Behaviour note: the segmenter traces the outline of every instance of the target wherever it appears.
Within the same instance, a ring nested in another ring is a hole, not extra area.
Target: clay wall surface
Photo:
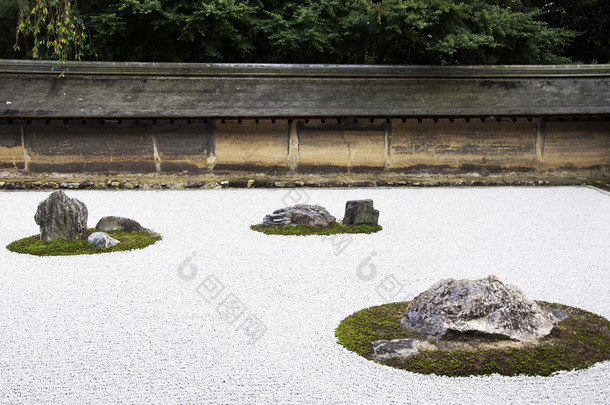
[[[53,172],[66,173],[160,173],[187,172],[195,174],[219,171],[235,171],[303,173],[338,173],[389,172],[412,173],[529,172],[534,173],[546,170],[596,169],[606,173],[610,165],[610,119],[569,120],[531,119],[497,120],[463,119],[405,119],[363,119],[332,119],[290,120],[286,119],[166,120],[30,120],[0,120],[0,167],[35,173]]]

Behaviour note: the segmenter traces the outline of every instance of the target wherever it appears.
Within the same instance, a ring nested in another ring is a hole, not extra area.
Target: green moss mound
[[[264,233],[268,235],[296,235],[300,236],[313,235],[327,235],[349,233],[360,233],[369,234],[381,231],[383,226],[379,225],[346,225],[336,222],[327,227],[304,225],[292,225],[272,226],[252,225],[251,228],[252,230]]]
[[[564,311],[569,316],[557,325],[550,334],[542,339],[540,346],[517,349],[501,349],[470,351],[424,351],[412,357],[404,359],[395,358],[384,360],[378,360],[373,358],[371,344],[377,340],[385,340],[411,338],[415,337],[415,333],[403,328],[400,322],[409,303],[404,302],[389,304],[363,309],[347,317],[340,323],[335,332],[339,344],[352,351],[370,360],[392,367],[423,374],[432,374],[455,377],[498,374],[506,376],[526,375],[531,376],[548,376],[558,371],[588,368],[597,362],[610,360],[610,322],[602,317],[580,309],[562,305],[543,302],[537,302],[544,307],[550,307]]]
[[[35,235],[18,240],[7,245],[7,249],[13,252],[41,256],[61,256],[91,254],[97,254],[121,251],[125,251],[144,248],[162,239],[157,233],[142,232],[110,231],[104,231],[110,236],[120,241],[121,243],[106,249],[95,247],[87,242],[86,238],[77,240],[64,240],[46,241],[40,240],[40,235]],[[88,229],[88,235],[97,231],[94,229]]]

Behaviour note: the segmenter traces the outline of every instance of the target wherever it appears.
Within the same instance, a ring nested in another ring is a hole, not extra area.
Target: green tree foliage
[[[469,64],[520,63],[568,63],[570,58],[561,56],[562,47],[566,46],[573,33],[560,28],[549,28],[546,23],[536,20],[540,13],[537,9],[526,10],[509,6],[493,0],[464,0],[459,2],[451,0],[353,0],[349,2],[334,0],[315,1],[308,0],[301,2],[278,2],[267,8],[269,16],[260,27],[279,59],[290,61],[403,64],[401,63],[448,64],[465,63]]]
[[[541,19],[553,27],[562,27],[576,32],[577,34],[567,49],[567,53],[575,62],[586,63],[610,63],[610,0],[532,0],[532,6],[541,8]]]
[[[309,63],[433,64],[535,64],[568,63],[573,60],[608,62],[604,57],[609,51],[607,28],[603,32],[595,27],[595,18],[606,21],[610,12],[603,16],[578,14],[587,13],[595,6],[604,11],[608,0],[431,0],[174,0],[93,0],[80,3],[81,22],[76,12],[63,26],[75,26],[80,32],[67,38],[74,41],[88,28],[92,46],[87,50],[81,43],[68,42],[85,53],[59,54],[94,59],[121,61],[246,62]],[[18,30],[30,29],[24,40],[38,34],[38,41],[49,41],[44,55],[41,46],[37,48],[39,57],[57,56],[54,36],[34,31],[41,21],[32,17]],[[20,8],[14,5],[25,0],[0,0],[10,6],[0,12],[0,24],[6,24],[12,12],[16,23]],[[68,0],[29,0],[38,4],[67,4]],[[589,48],[570,43],[586,39]],[[1,51],[8,55],[5,43],[0,40]],[[19,56],[35,57],[34,52],[27,55],[22,51]]]
[[[169,61],[239,61],[248,53],[253,51],[252,39],[257,5],[244,0],[214,0],[197,2],[182,0],[100,0],[89,2],[81,8],[92,34],[92,41],[100,58],[106,60]]]
[[[20,55],[13,49],[15,42],[15,32],[17,23],[18,9],[17,0],[0,0],[0,57],[10,59],[18,57]]]
[[[64,0],[19,0],[17,5],[18,15],[18,21],[16,31],[17,40],[14,49],[19,50],[20,37],[22,37],[26,48],[26,56],[38,59],[54,59],[64,62],[68,60],[80,60],[89,46],[84,24],[78,13],[76,1]]]

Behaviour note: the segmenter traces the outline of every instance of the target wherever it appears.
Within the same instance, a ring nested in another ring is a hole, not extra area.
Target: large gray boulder
[[[402,322],[403,326],[420,333],[437,337],[442,337],[452,331],[461,333],[476,332],[493,336],[500,336],[521,341],[534,341],[549,334],[558,321],[557,316],[543,309],[533,301],[527,298],[516,286],[505,284],[492,275],[487,278],[476,280],[460,280],[450,279],[442,280],[413,299],[408,306]]]
[[[336,222],[336,218],[329,213],[324,207],[317,205],[298,204],[294,206],[283,208],[276,210],[271,214],[265,216],[262,223],[263,226],[297,225],[309,225],[327,227],[332,223]]]
[[[137,232],[148,231],[144,228],[136,221],[128,218],[123,217],[111,216],[106,216],[99,220],[95,228],[96,230],[103,231],[116,231],[114,230],[122,231]]]
[[[55,191],[48,198],[39,204],[34,218],[36,222],[40,227],[40,235],[41,239],[46,241],[57,240],[67,240],[82,239],[86,236],[87,226],[88,211],[84,203],[76,199],[71,199],[62,191]]]
[[[88,243],[96,247],[104,248],[108,248],[116,245],[121,242],[111,237],[107,234],[103,232],[95,232],[88,236]]]
[[[344,217],[342,221],[343,225],[378,225],[379,211],[373,208],[373,200],[369,199],[364,200],[355,200],[347,201],[346,204]]]

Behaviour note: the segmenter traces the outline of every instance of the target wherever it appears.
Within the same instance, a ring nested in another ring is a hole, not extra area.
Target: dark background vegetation
[[[610,0],[604,0],[257,0],[220,0],[198,1],[174,0],[82,0],[76,5],[85,30],[88,47],[82,53],[83,60],[195,62],[219,62],[381,64],[543,64],[566,63],[608,63],[610,59]],[[14,49],[20,7],[33,7],[37,0],[0,0],[0,58],[45,58],[53,55],[41,48],[39,56],[32,54],[32,39],[25,35],[18,36],[19,51]]]

